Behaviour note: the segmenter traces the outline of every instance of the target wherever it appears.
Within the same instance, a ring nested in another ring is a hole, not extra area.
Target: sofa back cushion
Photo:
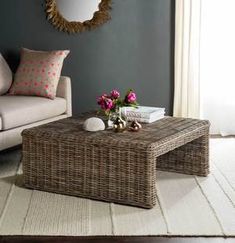
[[[69,51],[67,50],[49,51],[51,52],[39,51],[35,51],[23,48],[22,47],[21,55],[21,59],[20,64],[17,70],[13,84],[10,90],[10,95],[30,95],[46,97],[51,99],[55,98],[59,79],[60,77],[64,59],[68,55]]]
[[[7,63],[1,54],[0,52],[0,95],[2,95],[6,93],[9,89],[12,83],[12,73]]]

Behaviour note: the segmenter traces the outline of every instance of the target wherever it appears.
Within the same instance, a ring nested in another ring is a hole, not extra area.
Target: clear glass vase
[[[112,128],[114,124],[114,122],[118,119],[116,118],[120,118],[125,124],[126,126],[126,120],[124,116],[123,116],[120,108],[118,108],[114,111],[109,113],[108,117],[108,121],[107,122],[108,128]]]

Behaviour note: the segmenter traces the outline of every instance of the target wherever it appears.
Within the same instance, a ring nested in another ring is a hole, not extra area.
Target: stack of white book
[[[136,107],[122,107],[121,111],[124,116],[126,116],[127,120],[130,121],[137,121],[143,123],[151,123],[163,118],[164,118],[165,112],[165,108],[154,107],[144,106],[140,106]]]

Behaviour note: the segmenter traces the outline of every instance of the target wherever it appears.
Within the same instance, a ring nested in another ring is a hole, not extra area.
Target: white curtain
[[[201,99],[201,118],[209,119],[211,123],[211,133],[213,134],[230,135],[235,134],[235,0],[202,0],[202,7],[201,32]]]
[[[175,83],[174,106],[174,116],[182,117],[186,117],[199,118],[200,114],[200,64],[199,66],[200,58],[200,36],[201,14],[201,0],[176,0],[175,32]]]

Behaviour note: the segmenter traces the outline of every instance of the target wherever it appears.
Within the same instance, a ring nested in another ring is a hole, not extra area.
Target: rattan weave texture
[[[24,183],[26,187],[42,190],[66,194],[143,207],[150,208],[154,206],[156,202],[156,169],[196,175],[205,176],[209,173],[208,145],[209,137],[209,122],[204,120],[167,117],[151,124],[144,125],[142,130],[136,133],[132,133],[127,131],[123,133],[118,133],[108,130],[93,133],[85,131],[81,128],[86,117],[82,116],[80,119],[69,118],[41,126],[29,129],[23,131],[23,156],[22,158]]]

